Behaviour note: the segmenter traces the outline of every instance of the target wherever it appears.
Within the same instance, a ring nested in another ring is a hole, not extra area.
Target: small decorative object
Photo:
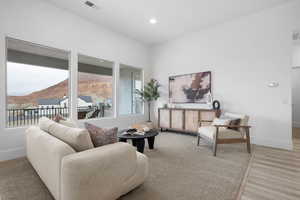
[[[143,131],[146,132],[150,131],[150,128],[149,127],[145,127],[144,126]]]
[[[130,130],[129,128],[126,132],[129,134],[131,134],[137,131],[137,129],[135,128],[131,128]]]
[[[160,96],[160,94],[158,90],[161,85],[159,84],[157,80],[153,79],[151,79],[144,87],[144,89],[140,90],[136,90],[136,92],[144,102],[147,102],[148,106],[148,122],[151,122],[151,118],[150,114],[151,108],[151,102],[157,100]]]
[[[220,102],[218,100],[214,100],[212,104],[213,105],[213,109],[218,110],[220,109]]]
[[[164,104],[163,107],[164,108],[168,108],[168,104]]]
[[[212,106],[213,100],[211,92],[210,91],[207,95],[207,103],[210,109],[212,109]]]

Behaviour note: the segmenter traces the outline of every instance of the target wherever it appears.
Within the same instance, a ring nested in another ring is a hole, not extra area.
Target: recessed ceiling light
[[[157,23],[157,19],[155,18],[151,18],[149,21],[150,24],[156,24]]]

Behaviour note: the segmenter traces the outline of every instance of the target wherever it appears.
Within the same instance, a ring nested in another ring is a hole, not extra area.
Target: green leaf
[[[144,87],[144,89],[140,90],[136,90],[135,93],[144,101],[150,102],[154,100],[157,100],[160,96],[159,92],[158,90],[161,85],[159,84],[157,80],[153,79],[151,79]]]

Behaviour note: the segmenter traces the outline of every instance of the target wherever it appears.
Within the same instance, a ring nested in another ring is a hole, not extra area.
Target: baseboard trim
[[[5,150],[0,150],[0,161],[10,160],[13,159],[25,156],[26,154],[26,152],[25,147],[20,147],[18,148],[11,149]]]
[[[283,149],[288,150],[293,150],[293,147],[292,138],[289,140],[275,140],[265,139],[253,138],[251,143],[254,144],[264,146],[275,148]]]

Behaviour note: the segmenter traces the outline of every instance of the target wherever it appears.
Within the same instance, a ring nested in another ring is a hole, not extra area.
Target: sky
[[[69,72],[66,70],[56,69],[52,68],[35,66],[23,64],[8,62],[7,65],[7,96],[23,96],[31,93],[37,91],[47,88],[60,82],[66,80],[69,76]]]

